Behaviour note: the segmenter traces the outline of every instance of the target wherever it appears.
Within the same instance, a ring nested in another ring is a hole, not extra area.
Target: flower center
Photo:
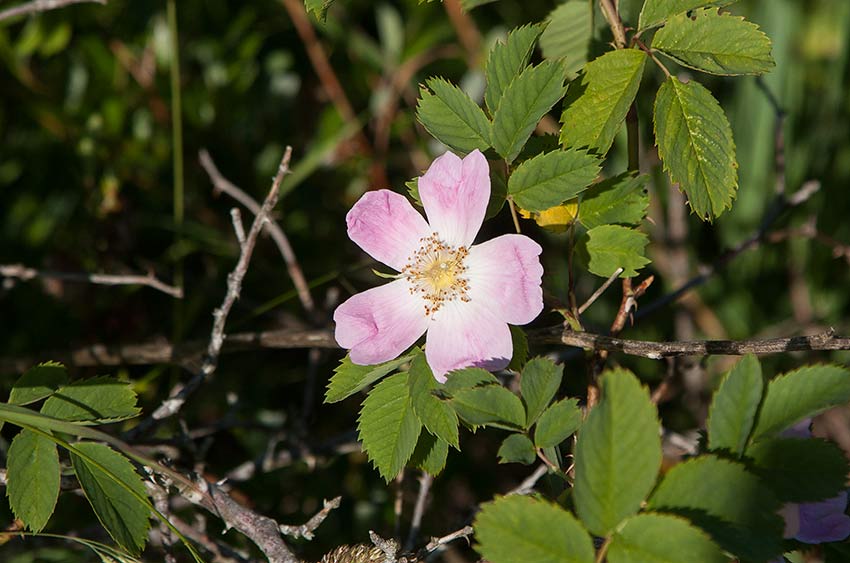
[[[421,296],[425,302],[425,314],[429,317],[439,310],[443,303],[452,301],[457,298],[465,302],[469,301],[468,292],[468,280],[463,275],[467,269],[464,262],[469,250],[463,246],[455,248],[442,241],[435,233],[420,240],[421,247],[410,257],[406,266],[400,272],[410,283],[410,292]]]

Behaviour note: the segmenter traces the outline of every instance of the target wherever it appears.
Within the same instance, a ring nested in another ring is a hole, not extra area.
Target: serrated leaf
[[[695,81],[684,83],[671,76],[660,88],[656,97],[654,109],[655,133],[659,154],[672,181],[678,183],[687,194],[690,207],[701,219],[708,220],[721,215],[726,209],[731,207],[738,186],[737,167],[734,142],[728,119],[717,101],[707,89]]]
[[[44,528],[53,512],[59,494],[60,484],[60,468],[57,448],[51,440],[27,429],[22,429],[12,441],[7,454],[6,491],[12,511],[32,532],[37,533]]]
[[[527,363],[521,375],[520,386],[522,400],[526,410],[526,426],[530,426],[535,423],[554,397],[560,386],[563,375],[563,365],[557,365],[552,360],[545,358],[535,358]]]
[[[399,368],[413,358],[414,354],[409,354],[381,364],[364,366],[353,364],[348,354],[341,362],[339,366],[334,370],[334,374],[329,381],[324,400],[325,403],[333,403],[343,400]]]
[[[67,381],[67,373],[65,368],[62,364],[54,362],[45,362],[29,369],[15,382],[9,396],[9,404],[26,405],[48,397]]]
[[[125,420],[137,416],[141,410],[136,406],[137,397],[130,384],[105,376],[101,376],[77,381],[62,387],[46,400],[40,411],[44,415],[65,420],[89,424],[98,424]]]
[[[638,27],[640,31],[652,27],[662,24],[670,17],[698,8],[712,6],[722,7],[733,3],[737,0],[646,0],[640,14]]]
[[[428,431],[459,450],[458,419],[456,413],[448,403],[437,398],[432,392],[442,387],[435,379],[431,370],[426,361],[424,354],[418,354],[412,363],[409,372],[408,383],[412,407],[417,416]]]
[[[583,425],[575,450],[575,480],[573,492],[577,514],[588,529],[596,535],[606,536],[626,518],[636,513],[655,483],[661,463],[660,427],[655,407],[650,400],[648,391],[630,371],[614,370],[603,374],[600,379],[601,399],[597,406],[590,411]]]
[[[649,178],[646,174],[636,176],[630,173],[624,173],[595,184],[582,194],[578,212],[578,220],[588,229],[608,224],[633,225],[639,224],[646,215],[649,204],[649,198],[646,188]]]
[[[492,144],[498,153],[510,163],[516,158],[539,122],[564,95],[565,91],[564,83],[565,75],[561,62],[544,61],[537,66],[528,67],[511,81],[505,89],[493,117]]]
[[[657,32],[651,46],[685,66],[711,74],[722,75],[762,74],[771,70],[775,65],[771,52],[771,41],[755,24],[745,21],[743,17],[721,14],[715,9],[697,10],[693,19],[684,13],[670,18],[667,24]]]
[[[308,12],[312,12],[319,21],[325,21],[328,8],[335,0],[305,0],[305,6]]]
[[[684,517],[710,534],[721,547],[745,559],[763,561],[779,555],[782,550],[783,521],[777,514],[780,504],[764,483],[741,464],[711,455],[703,455],[678,464],[669,471],[649,500],[648,507],[654,510],[676,514]]]
[[[649,241],[647,236],[639,231],[618,225],[603,225],[589,230],[587,234],[586,250],[588,258],[588,268],[590,272],[602,277],[609,277],[619,268],[625,269],[619,276],[623,278],[636,276],[638,271],[651,261],[645,257],[645,248]]]
[[[521,328],[513,325],[509,325],[511,333],[513,354],[510,362],[507,368],[516,371],[521,371],[527,361],[528,353],[528,340],[524,330]]]
[[[683,519],[668,515],[647,513],[637,515],[627,520],[619,530],[613,535],[607,551],[607,563],[681,563],[686,553],[687,561],[699,563],[722,563],[729,560],[706,534]]]
[[[754,442],[777,433],[805,418],[811,417],[832,407],[846,404],[850,399],[850,370],[836,365],[817,365],[804,367],[777,377],[769,382],[766,393],[751,440]]]
[[[419,102],[417,108],[417,117],[424,127],[438,140],[446,145],[463,153],[469,153],[476,149],[485,151],[490,147],[491,125],[483,111],[468,95],[455,86],[440,78],[432,78],[426,83],[429,90],[421,89]]]
[[[761,366],[755,354],[742,357],[725,377],[714,395],[709,411],[707,424],[709,449],[714,450],[725,449],[739,457],[743,452],[752,429],[761,402],[764,384]]]
[[[833,443],[825,440],[779,437],[761,442],[748,448],[746,454],[754,461],[755,471],[771,489],[780,501],[797,503],[823,501],[834,497],[845,488],[845,482],[850,467],[841,449]]]
[[[500,385],[489,385],[481,387],[474,387],[461,389],[452,395],[451,403],[461,418],[471,425],[482,425],[505,424],[518,428],[523,428],[525,424],[525,411],[519,398],[510,391]]]
[[[595,555],[591,538],[580,522],[568,512],[549,502],[519,495],[498,498],[483,505],[474,522],[475,537],[479,544],[476,549],[490,563],[516,563],[520,562],[549,563],[593,563]]]
[[[498,379],[489,372],[481,368],[466,368],[450,372],[444,385],[447,393],[453,395],[463,389],[477,387],[483,385],[500,385]]]
[[[388,482],[395,478],[410,458],[416,445],[421,428],[421,423],[414,412],[410,400],[407,373],[398,373],[384,380],[371,390],[363,404],[358,421],[358,436],[367,455],[384,479]]]
[[[510,434],[502,443],[497,453],[499,459],[499,463],[519,463],[527,465],[533,463],[536,458],[536,451],[534,446],[529,438],[522,434]]]
[[[73,466],[83,491],[93,508],[98,519],[113,539],[124,548],[134,554],[138,554],[144,547],[149,527],[150,508],[130,493],[128,489],[143,497],[147,494],[141,479],[127,458],[105,445],[90,442],[77,443],[70,455]]]
[[[534,442],[537,447],[554,447],[560,444],[576,431],[582,425],[582,413],[578,406],[578,399],[564,399],[551,405],[542,413],[535,429]]]
[[[525,210],[540,212],[560,204],[576,196],[590,186],[600,171],[600,162],[597,157],[581,150],[567,149],[544,153],[522,162],[511,175],[508,182],[508,194]]]
[[[416,446],[413,453],[410,458],[409,465],[416,467],[432,475],[436,476],[442,471],[446,464],[449,448],[449,444],[428,432],[425,431],[420,433]]]
[[[547,17],[547,25],[540,37],[539,43],[544,57],[548,59],[562,59],[568,77],[572,78],[587,61],[593,30],[592,5],[585,0],[568,0],[553,10]]]
[[[512,80],[521,73],[528,63],[535,43],[541,32],[541,27],[537,25],[527,25],[515,29],[510,32],[505,42],[497,42],[490,51],[485,66],[486,87],[485,94],[485,102],[491,114],[494,114],[500,103],[503,93]]]
[[[617,132],[624,120],[629,108],[636,96],[646,61],[646,55],[641,51],[634,49],[621,49],[606,53],[586,65],[579,78],[570,83],[561,120],[562,126],[560,140],[565,147],[585,148],[604,156],[610,148]]]

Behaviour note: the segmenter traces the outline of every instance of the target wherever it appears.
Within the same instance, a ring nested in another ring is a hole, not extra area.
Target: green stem
[[[180,245],[183,237],[184,209],[183,146],[182,123],[182,105],[180,79],[178,28],[176,5],[176,0],[167,0],[167,21],[169,29],[171,57],[170,74],[172,130],[173,178],[173,218],[175,230],[175,245]],[[184,309],[181,301],[175,299],[172,324],[173,342],[179,342],[182,337],[183,329],[183,317]],[[173,284],[182,290],[184,285],[184,276],[183,261],[182,257],[177,259],[175,266]]]
[[[626,117],[627,137],[628,159],[628,169],[631,173],[639,171],[639,124],[636,103],[632,102]]]

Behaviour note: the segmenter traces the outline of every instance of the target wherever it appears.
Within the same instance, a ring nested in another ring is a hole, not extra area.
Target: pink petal
[[[469,286],[468,294],[473,303],[481,303],[493,308],[494,313],[502,320],[510,324],[519,325],[529,323],[540,314],[543,308],[541,281],[543,269],[539,259],[542,249],[535,241],[523,235],[507,234],[471,247],[466,261]]]
[[[486,159],[480,151],[475,150],[462,160],[451,152],[447,152],[435,160],[418,182],[419,193],[432,230],[440,235],[441,239],[454,246],[470,246],[482,224],[490,196],[490,186],[489,167]]]
[[[364,194],[351,209],[346,217],[349,237],[373,258],[399,271],[406,265],[408,258],[418,249],[420,239],[431,234],[431,230],[422,216],[415,210],[404,196],[389,190],[376,190]]]
[[[800,541],[812,544],[840,541],[850,536],[850,518],[844,513],[848,499],[847,492],[845,491],[835,497],[824,501],[812,503],[804,503],[799,505],[800,523],[800,529],[794,537]]]
[[[492,313],[491,304],[476,305],[470,302],[454,301],[443,305],[435,315],[428,329],[426,340],[426,359],[436,379],[441,382],[445,382],[447,373],[453,370],[468,367],[481,367],[492,371],[505,368],[509,363],[512,356],[512,341],[508,325]]]
[[[424,312],[424,304],[420,297],[410,294],[408,282],[402,278],[384,285],[376,287],[353,296],[339,306],[334,313],[335,331],[335,339],[340,346],[350,350],[351,361],[356,364],[367,365],[385,362],[395,358],[415,343],[418,338],[425,332],[429,319]]]

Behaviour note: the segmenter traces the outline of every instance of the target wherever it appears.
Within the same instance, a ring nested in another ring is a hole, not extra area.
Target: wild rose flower
[[[850,518],[845,513],[848,501],[847,491],[843,491],[835,497],[824,501],[805,503],[789,503],[783,506],[781,513],[785,521],[784,537],[796,539],[804,543],[815,544],[840,541],[850,536]],[[811,438],[812,434],[810,429],[811,419],[805,419],[781,433],[784,437]]]
[[[449,371],[472,366],[493,370],[506,368],[512,355],[512,343],[509,324],[522,325],[531,322],[542,310],[540,246],[528,237],[514,234],[503,235],[478,245],[472,243],[482,224],[490,195],[489,169],[485,157],[477,150],[462,159],[449,151],[436,159],[417,184],[428,222],[417,212],[404,196],[388,190],[369,191],[353,206],[346,218],[349,237],[372,257],[399,272],[396,280],[353,296],[338,307],[334,314],[336,342],[350,350],[351,362],[362,365],[382,363],[398,356],[426,333],[425,356],[437,380],[444,382]]]

